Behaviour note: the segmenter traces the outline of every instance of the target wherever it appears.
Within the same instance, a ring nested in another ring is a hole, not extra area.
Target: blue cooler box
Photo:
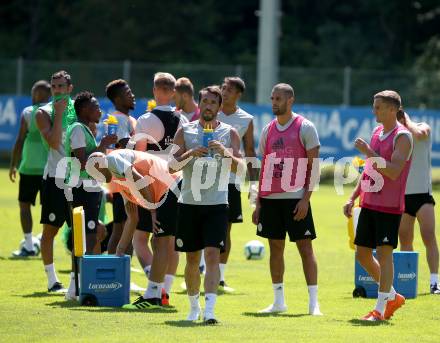
[[[394,276],[393,285],[397,292],[401,294],[406,298],[415,298],[417,295],[418,267],[418,252],[393,252],[394,266]],[[355,288],[353,292],[353,297],[358,297],[377,298],[378,292],[378,286],[373,279],[355,259]],[[376,252],[373,253],[376,257]]]
[[[130,256],[119,257],[112,255],[86,255],[81,258],[80,267],[80,304],[88,306],[101,306],[120,307],[125,304],[129,303],[130,287]]]

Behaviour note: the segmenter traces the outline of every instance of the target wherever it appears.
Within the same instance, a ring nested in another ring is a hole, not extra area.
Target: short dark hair
[[[60,70],[62,71],[58,71],[53,74],[52,73],[51,80],[55,79],[64,78],[65,78],[68,85],[71,85],[72,83],[70,74],[64,70]]]
[[[244,93],[246,88],[245,83],[240,77],[225,77],[223,82],[225,83],[223,84],[229,84],[233,86],[233,87],[241,93]]]
[[[32,88],[32,92],[35,91],[42,91],[48,93],[52,92],[51,91],[51,86],[49,82],[45,80],[40,80],[36,82],[35,82]]]
[[[118,96],[119,96],[123,88],[124,88],[129,85],[128,84],[125,80],[121,79],[117,79],[108,83],[105,89],[105,92],[108,99],[112,102],[114,102],[114,99]]]
[[[74,106],[76,114],[79,115],[84,107],[88,105],[94,97],[94,95],[92,92],[86,91],[82,91],[75,96]]]
[[[192,96],[194,95],[194,89],[193,85],[189,79],[185,77],[184,77],[177,79],[175,86],[176,91],[180,93],[184,93],[188,94]]]
[[[219,100],[219,105],[223,104],[222,103],[222,95],[221,90],[218,85],[214,85],[203,88],[199,92],[199,104],[200,104],[202,97],[204,93],[208,93],[213,94],[217,96]]]
[[[402,107],[401,98],[399,94],[395,91],[391,90],[384,90],[374,95],[374,99],[380,99],[384,101],[386,103],[396,108],[397,111]]]
[[[289,98],[294,98],[294,91],[292,86],[286,83],[280,83],[278,84],[277,84],[273,87],[272,92],[277,91],[281,91]]]

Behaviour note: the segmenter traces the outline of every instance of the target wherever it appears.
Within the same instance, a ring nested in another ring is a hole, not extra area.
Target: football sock
[[[430,285],[434,285],[436,284],[438,285],[439,283],[438,276],[439,275],[435,273],[431,273],[430,276]]]
[[[149,280],[148,285],[143,297],[145,299],[155,298],[159,298],[161,297],[156,295],[158,295],[158,290],[161,291],[160,283],[152,282],[154,281]]]
[[[59,280],[57,277],[55,270],[54,263],[47,265],[44,266],[46,274],[47,274],[48,282],[48,288],[50,288],[57,282],[59,282]]]
[[[192,309],[196,309],[200,308],[199,301],[200,293],[195,294],[197,295],[188,295],[189,301],[190,301],[190,305]]]
[[[214,318],[214,309],[216,301],[217,294],[213,293],[207,293],[205,296],[205,319],[209,319]]]
[[[32,239],[32,233],[25,233],[24,236],[25,241],[24,248],[29,251],[33,251],[34,249]]]
[[[220,274],[220,281],[225,281],[225,274],[226,264],[222,263],[219,264]]]
[[[277,284],[273,284],[274,298],[274,305],[280,305],[280,306],[285,304],[284,295],[284,288],[283,283],[275,283]]]
[[[308,286],[309,300],[309,308],[314,309],[316,306],[318,302],[317,296],[318,290],[318,286],[316,285],[310,285]]]
[[[381,313],[381,315],[384,315],[384,312],[386,304],[389,299],[389,293],[382,292],[378,292],[378,297],[376,305],[375,310]]]
[[[166,293],[169,294],[171,294],[170,293],[175,276],[170,274],[166,274],[164,280],[164,288]]]

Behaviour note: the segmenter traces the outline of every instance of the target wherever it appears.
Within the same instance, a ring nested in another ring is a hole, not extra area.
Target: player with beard
[[[205,253],[206,275],[204,280],[205,302],[204,320],[205,324],[214,324],[218,322],[214,313],[219,281],[219,272],[220,252],[225,246],[228,217],[228,195],[227,182],[230,172],[235,172],[241,162],[239,149],[240,145],[240,139],[235,129],[228,125],[217,120],[217,114],[222,102],[221,91],[216,85],[200,90],[199,97],[200,119],[183,125],[176,133],[174,141],[178,148],[169,164],[170,171],[175,172],[179,170],[183,171],[182,189],[179,197],[176,239],[176,250],[186,253],[185,279],[190,305],[190,312],[186,320],[193,321],[198,319],[201,311],[199,302],[200,284],[199,262],[203,248]],[[204,139],[204,129],[210,127],[213,131],[213,136],[207,147],[201,146]],[[228,163],[226,168],[222,167],[224,163]],[[206,184],[208,179],[213,181]]]
[[[320,143],[316,129],[312,123],[300,115],[292,112],[292,106],[294,102],[294,92],[292,87],[287,84],[281,83],[274,86],[271,94],[272,108],[275,118],[264,128],[261,136],[259,149],[262,156],[262,168],[260,174],[259,193],[255,210],[253,214],[253,221],[257,228],[257,235],[268,239],[270,248],[270,269],[274,294],[274,303],[259,312],[264,313],[283,312],[287,310],[285,303],[283,278],[284,274],[284,253],[286,233],[288,233],[291,242],[295,242],[301,258],[305,277],[309,293],[309,315],[321,315],[317,297],[317,264],[312,245],[312,240],[316,238],[314,223],[310,204],[313,188],[313,182],[311,182],[312,169],[319,166],[313,163],[318,159]]]

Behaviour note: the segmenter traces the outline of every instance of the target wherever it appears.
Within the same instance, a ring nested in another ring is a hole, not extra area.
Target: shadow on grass
[[[58,273],[63,274],[69,274],[73,271],[70,269],[65,269],[63,270],[58,270]]]
[[[227,292],[222,290],[218,290],[217,293],[217,295],[221,295],[236,296],[240,296],[247,295],[246,293],[236,292],[237,291],[229,292],[231,291]],[[172,293],[181,295],[185,295],[187,294],[187,290],[181,289],[182,290],[172,292]],[[201,291],[200,293],[200,297],[204,296],[204,291]]]
[[[394,325],[388,321],[384,320],[380,321],[367,321],[359,319],[355,318],[357,319],[352,319],[347,322],[351,323],[354,326],[385,326]]]
[[[267,313],[249,312],[243,312],[242,315],[250,317],[263,317],[261,318],[270,317],[281,317],[298,318],[302,317],[309,316],[309,314],[299,314],[279,313]]]
[[[98,313],[128,313],[126,314],[135,313],[159,313],[163,314],[168,313],[178,313],[177,309],[173,308],[164,308],[148,309],[130,310],[124,309],[120,307],[94,307],[80,306],[79,303],[73,303],[77,306],[71,306],[73,311],[89,312]],[[68,307],[67,305],[63,307]],[[59,306],[62,307],[64,306]]]
[[[169,326],[176,327],[188,328],[193,327],[195,327],[208,326],[203,323],[204,322],[199,322],[183,320],[178,320],[174,321],[165,321],[164,324]]]
[[[10,256],[6,258],[1,258],[3,259],[11,261],[41,261],[41,257],[37,256],[23,257],[21,257]]]
[[[63,293],[59,293],[43,291],[41,292],[36,292],[28,294],[14,295],[14,296],[26,298],[35,298],[52,297],[64,297],[64,295]]]
[[[65,300],[63,301],[56,301],[49,303],[45,304],[48,306],[62,308],[76,308],[80,307],[80,304],[78,302],[71,300],[73,301],[69,301]]]

